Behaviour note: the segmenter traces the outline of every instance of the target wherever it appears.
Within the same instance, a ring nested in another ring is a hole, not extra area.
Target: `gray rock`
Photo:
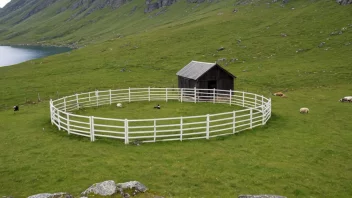
[[[157,0],[156,2],[152,3],[152,0],[146,0],[146,2],[145,2],[147,7],[146,7],[144,11],[145,13],[152,12],[154,10],[168,6],[169,6],[175,3],[176,2],[178,1],[176,0]]]
[[[87,189],[83,192],[82,191],[81,195],[96,194],[94,195],[109,196],[115,194],[117,190],[115,182],[112,180],[108,180],[103,182],[94,184]]]
[[[62,192],[58,192],[60,193],[52,193],[54,194],[48,193],[43,193],[30,196],[27,198],[73,198],[73,196],[68,193]]]
[[[325,42],[323,42],[319,44],[318,47],[321,48],[325,45]]]
[[[221,47],[217,49],[217,51],[221,51],[225,49],[224,47]]]
[[[159,9],[159,4],[157,3],[149,3],[151,4],[147,4],[147,6],[144,11],[145,13],[152,12],[154,10]]]
[[[335,1],[341,5],[343,5],[352,4],[352,0],[337,0]]]
[[[129,181],[131,182],[119,183],[115,186],[118,186],[116,187],[123,190],[124,189],[134,189],[140,192],[144,192],[143,193],[147,191],[149,189],[146,186],[141,183],[137,181]]]
[[[128,193],[124,193],[123,198],[130,198],[131,197]]]
[[[237,198],[288,198],[283,196],[277,195],[269,195],[263,194],[265,195],[239,195],[239,197]]]

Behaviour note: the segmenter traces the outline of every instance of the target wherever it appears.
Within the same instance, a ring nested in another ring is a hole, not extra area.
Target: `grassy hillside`
[[[164,14],[156,16],[152,13],[124,16],[133,6],[133,1],[117,10],[114,16],[102,10],[89,17],[107,16],[95,24],[83,26],[76,31],[45,42],[71,42],[94,43],[68,53],[31,61],[13,66],[0,68],[0,137],[2,141],[0,157],[0,194],[22,197],[37,193],[67,191],[77,195],[92,183],[112,179],[119,182],[137,180],[148,186],[152,192],[168,197],[234,197],[240,194],[279,194],[291,197],[352,197],[352,191],[352,133],[352,125],[349,120],[352,104],[337,102],[343,96],[352,94],[352,17],[351,6],[340,6],[333,1],[303,1],[292,1],[285,5],[264,3],[233,6],[234,2],[230,1],[199,5],[180,2],[168,8]],[[285,90],[288,98],[273,98],[273,117],[266,126],[225,138],[206,141],[170,142],[144,145],[137,147],[110,140],[101,140],[91,143],[86,139],[66,134],[50,125],[48,99],[85,91],[132,87],[177,87],[175,73],[192,60],[209,61],[213,62],[221,58],[227,58],[221,64],[236,76],[235,89],[259,93],[268,96],[272,92]],[[26,32],[22,38],[15,36],[11,42],[23,42],[23,38],[34,41],[43,36],[48,37],[55,32],[68,32],[73,30],[53,19],[35,30]],[[302,115],[298,113],[299,108],[304,106],[310,107],[310,114]],[[21,104],[19,113],[14,115],[11,108],[16,104]],[[38,92],[44,102],[36,103]],[[16,31],[28,28],[24,23]],[[216,52],[220,46],[226,47],[224,51]],[[0,42],[9,42],[3,36]],[[111,20],[119,21],[111,24]],[[231,12],[236,8],[238,12]]]

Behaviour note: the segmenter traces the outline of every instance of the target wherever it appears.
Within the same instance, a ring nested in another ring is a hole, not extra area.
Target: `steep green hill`
[[[352,104],[337,102],[343,96],[352,95],[352,5],[342,6],[331,0],[313,1],[297,0],[286,3],[267,1],[216,1],[198,4],[179,1],[167,7],[144,13],[145,2],[127,1],[118,8],[105,7],[85,16],[86,11],[69,20],[78,10],[70,9],[71,1],[61,0],[20,22],[30,9],[14,11],[5,15],[1,11],[0,43],[16,43],[73,44],[82,47],[71,52],[31,61],[13,66],[0,68],[0,151],[0,194],[21,197],[43,192],[68,191],[76,195],[91,184],[109,179],[120,181],[138,180],[147,185],[151,191],[166,197],[234,197],[240,194],[279,194],[291,197],[352,197],[352,174],[352,126],[349,120]],[[215,62],[220,59],[219,64],[237,76],[234,89],[259,93],[271,98],[271,92],[284,91],[288,98],[273,98],[273,117],[266,126],[221,139],[206,141],[172,142],[143,145],[139,147],[127,146],[118,141],[102,140],[92,143],[87,139],[67,135],[50,125],[48,102],[50,98],[86,91],[132,87],[177,87],[175,73],[192,60]],[[310,114],[302,115],[298,113],[299,108],[304,106],[310,107]],[[21,111],[14,115],[11,107],[19,103]],[[63,6],[68,8],[64,11],[57,13]],[[37,102],[38,92],[43,102]],[[220,46],[226,49],[218,52]],[[38,5],[33,3],[26,6]]]

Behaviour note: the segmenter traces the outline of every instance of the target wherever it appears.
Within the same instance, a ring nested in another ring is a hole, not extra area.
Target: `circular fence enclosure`
[[[232,90],[173,88],[130,88],[128,89],[122,89],[90,92],[77,94],[50,101],[50,109],[51,123],[56,125],[59,130],[64,130],[69,134],[73,134],[88,137],[92,142],[97,137],[113,138],[123,140],[126,145],[131,141],[151,142],[164,141],[179,141],[197,139],[207,139],[215,137],[233,134],[265,124],[271,118],[271,99],[256,94]],[[246,109],[228,112],[195,116],[165,118],[147,119],[125,119],[107,118],[77,115],[69,112],[82,108],[93,107],[118,103],[136,101],[168,101],[175,100],[181,102],[188,102],[197,103],[201,102],[222,103],[244,107]]]

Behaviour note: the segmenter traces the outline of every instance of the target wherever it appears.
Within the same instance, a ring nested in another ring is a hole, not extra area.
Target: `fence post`
[[[166,88],[166,94],[165,92],[166,96],[166,103],[168,100],[168,88]]]
[[[110,88],[109,93],[109,100],[111,106],[112,103],[112,92]]]
[[[210,127],[210,117],[208,113],[206,116],[206,139],[209,139]]]
[[[128,119],[125,119],[125,144],[129,144],[128,133]]]
[[[180,141],[182,141],[183,131],[183,119],[181,115],[180,120]]]
[[[66,113],[66,95],[64,98],[64,110]]]
[[[154,142],[156,142],[156,120],[154,120]]]
[[[229,95],[229,101],[231,107],[232,104],[232,90],[230,88]]]
[[[129,86],[128,93],[128,98],[130,103],[131,101],[131,96],[130,98],[131,94],[131,90]]]
[[[257,94],[255,94],[254,101],[255,104],[254,105],[255,109],[257,106]]]
[[[79,103],[78,94],[76,92],[75,96],[76,94],[76,99],[77,109],[81,108],[79,107]]]
[[[50,113],[51,123],[53,126],[53,106],[52,102],[53,103],[51,98],[49,104],[50,102]]]
[[[250,127],[252,130],[252,119],[253,115],[251,114],[253,114],[253,110],[254,109],[250,108]]]
[[[233,111],[233,134],[237,133],[236,132],[236,111]]]
[[[196,87],[194,87],[194,103],[196,103],[196,95],[197,97],[196,91]]]
[[[98,108],[99,105],[99,91],[97,90],[95,91],[96,99],[96,104]]]
[[[245,101],[244,103],[245,99],[245,92],[242,92],[242,96],[243,102],[242,100],[242,105],[244,108]]]
[[[152,100],[151,99],[150,92],[150,87],[148,87],[148,101]]]
[[[183,101],[183,88],[181,88],[181,92],[180,96],[181,104]]]
[[[214,87],[213,89],[213,103],[215,103],[216,97],[216,91]]]
[[[58,109],[57,112],[57,117],[58,125],[58,129],[61,130],[61,124],[60,117],[60,113]]]
[[[91,137],[90,138],[92,142],[95,141],[94,126],[94,116],[91,116],[89,117],[90,121],[90,133]]]
[[[69,135],[70,133],[70,124],[69,117],[69,113],[66,113],[67,117],[66,116],[67,121],[66,125],[67,127],[67,131]]]
[[[270,113],[269,116],[270,114],[269,118],[271,118],[271,98],[269,98],[269,103],[268,101],[269,105],[269,111]]]
[[[91,92],[88,92],[89,103],[91,100]]]
[[[265,125],[265,109],[266,109],[264,104],[262,104],[262,125]]]

